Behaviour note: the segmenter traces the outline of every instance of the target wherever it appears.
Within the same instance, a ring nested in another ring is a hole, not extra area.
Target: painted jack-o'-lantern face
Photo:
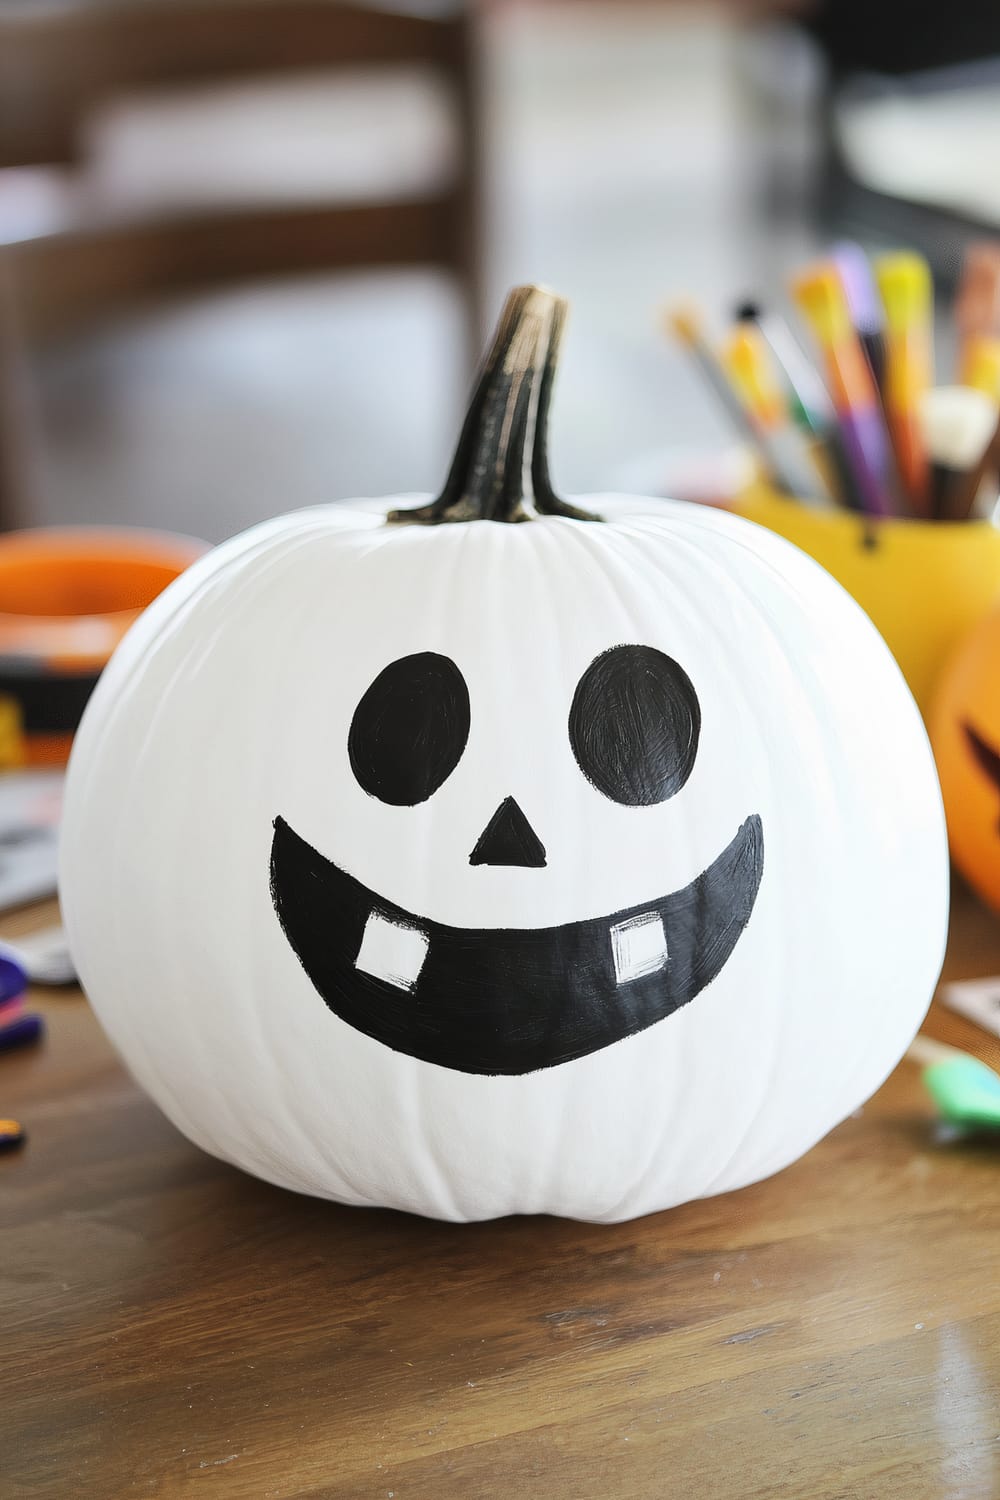
[[[271,864],[272,894],[285,934],[330,1010],[366,1034],[411,1056],[469,1073],[518,1074],[570,1061],[650,1027],[693,999],[721,971],[752,912],[763,867],[762,820],[752,814],[711,864],[680,889],[611,913],[547,927],[454,927],[402,909],[324,857],[280,816],[276,822]],[[568,737],[580,771],[603,795],[631,809],[660,804],[680,791],[690,775],[698,747],[701,708],[690,680],[675,660],[650,647],[623,644],[600,654],[581,675],[568,713]],[[398,659],[381,672],[359,702],[351,723],[349,753],[353,774],[365,792],[392,806],[411,807],[430,798],[458,766],[470,734],[470,696],[461,671],[447,655],[419,653]],[[469,864],[538,871],[547,865],[544,844],[515,799],[507,795],[489,818],[469,856]]]
[[[987,779],[1000,800],[1000,746],[995,747],[975,729],[971,723],[966,722],[962,726],[968,748],[983,774]],[[998,834],[1000,834],[1000,812],[998,812]]]
[[[1000,615],[994,613],[977,626],[958,650],[943,675],[934,704],[931,721],[932,739],[944,796],[951,850],[955,863],[985,901],[1000,911],[1000,695],[996,692],[1000,677]]]
[[[888,651],[863,613],[817,564],[765,529],[698,506],[594,496],[599,521],[553,494],[545,461],[545,423],[563,306],[549,294],[525,288],[513,294],[470,408],[447,485],[435,501],[322,507],[273,520],[225,544],[183,576],[138,622],[99,683],[73,750],[62,839],[62,899],[76,962],[95,1008],[139,1080],[193,1141],[269,1180],[343,1202],[398,1207],[459,1221],[527,1211],[613,1221],[752,1182],[792,1160],[870,1095],[902,1054],[924,1011],[941,962],[947,913],[947,861],[936,775],[919,716]]]

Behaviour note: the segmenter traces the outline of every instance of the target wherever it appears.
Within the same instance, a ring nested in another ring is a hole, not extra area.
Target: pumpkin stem
[[[549,479],[547,455],[547,421],[567,302],[546,289],[524,285],[509,293],[492,344],[479,374],[444,488],[435,500],[419,508],[389,512],[388,522],[430,524],[481,519],[509,522],[529,521],[536,514],[560,515],[582,520],[599,519],[559,499]],[[526,507],[526,479],[530,481],[531,507]]]

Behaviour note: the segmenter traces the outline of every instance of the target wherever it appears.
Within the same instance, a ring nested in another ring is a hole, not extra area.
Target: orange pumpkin
[[[951,851],[955,864],[986,902],[1000,912],[1000,612],[995,611],[979,624],[960,646],[942,675],[931,714],[931,736],[944,796]]]
[[[0,537],[0,772],[22,766],[60,766],[67,761],[74,730],[93,687],[110,654],[142,610],[185,568],[206,550],[205,544],[186,538],[131,528],[83,527],[23,530]]]

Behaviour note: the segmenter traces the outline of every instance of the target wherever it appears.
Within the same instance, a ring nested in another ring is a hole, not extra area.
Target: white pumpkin
[[[537,1211],[611,1222],[744,1185],[789,1164],[869,1096],[898,1061],[923,1016],[943,957],[948,866],[940,794],[921,720],[886,646],[845,592],[804,554],[753,524],[690,505],[593,496],[589,521],[554,499],[545,472],[544,429],[563,306],[529,288],[514,294],[477,390],[445,495],[410,515],[444,524],[399,524],[382,509],[322,507],[264,523],[200,560],[141,617],[99,682],[74,748],[66,799],[61,894],[77,965],[96,1010],[136,1077],[180,1129],[206,1150],[275,1183],[353,1204],[386,1205],[457,1221]],[[533,438],[534,513],[522,496],[525,445]]]

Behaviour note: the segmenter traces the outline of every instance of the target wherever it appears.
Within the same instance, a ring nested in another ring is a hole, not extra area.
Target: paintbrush
[[[664,327],[688,350],[719,403],[738,430],[758,447],[758,436],[746,412],[719,363],[704,334],[701,317],[693,306],[686,304],[668,310],[664,315]]]
[[[853,479],[843,446],[832,400],[818,372],[802,348],[785,318],[765,309],[757,302],[749,298],[737,306],[735,313],[737,321],[750,324],[758,329],[766,342],[786,388],[789,413],[808,439],[811,458],[819,473],[823,488],[839,503],[847,505],[857,504],[852,498]]]
[[[918,411],[924,394],[933,385],[932,312],[933,294],[930,269],[925,258],[913,252],[896,252],[876,259],[875,274],[886,317],[884,376],[882,386],[883,405],[903,486],[916,515],[926,517],[930,512],[928,492],[928,460]]]
[[[980,336],[991,337],[1000,336],[1000,241],[974,241],[966,247],[962,272],[954,303],[954,319],[959,336],[961,352],[960,365],[964,364],[965,351],[968,341]]]
[[[800,433],[790,422],[786,402],[776,381],[763,337],[757,328],[747,323],[737,323],[727,339],[722,352],[722,364],[757,434],[758,442],[778,486],[789,494],[808,503],[828,505],[833,501],[829,489],[813,461]]]
[[[827,386],[832,397],[853,482],[852,501],[860,508],[872,515],[890,515],[896,510],[892,485],[892,457],[888,435],[872,371],[854,329],[840,275],[834,263],[819,263],[808,268],[793,281],[793,295],[810,327],[823,358]]]
[[[942,521],[963,521],[969,519],[994,446],[998,424],[998,404],[982,391],[963,386],[946,386],[926,390],[920,403],[919,414],[923,442],[930,459],[930,481],[929,490],[932,518]]]
[[[886,345],[883,307],[877,290],[868,258],[861,246],[852,241],[841,241],[834,246],[831,257],[838,271],[846,296],[851,319],[872,371],[879,394],[884,396],[886,373]]]

